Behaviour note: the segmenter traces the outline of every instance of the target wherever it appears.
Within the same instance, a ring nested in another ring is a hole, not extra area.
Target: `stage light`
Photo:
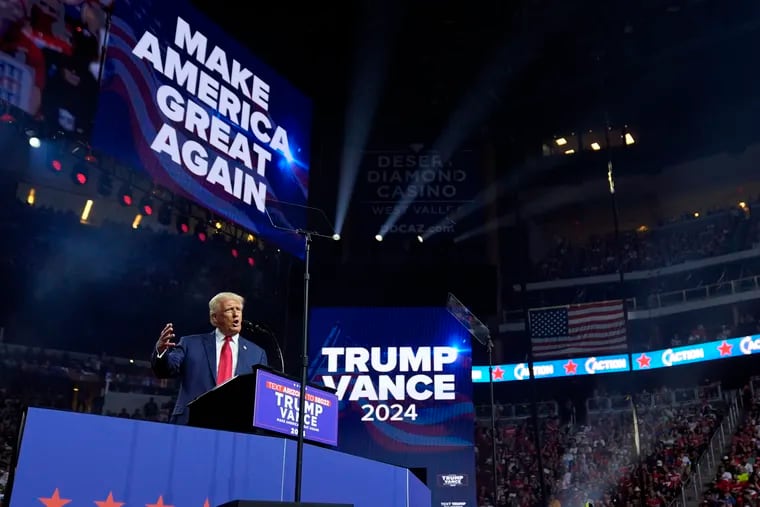
[[[80,222],[84,224],[87,223],[91,213],[94,202],[93,200],[89,199],[86,202],[84,207],[80,218]]]
[[[182,216],[178,216],[176,220],[176,224],[177,232],[180,234],[187,234],[189,231],[189,223],[187,218]]]
[[[36,192],[35,188],[30,188],[29,192],[28,193],[26,201],[28,205],[33,206],[35,202],[36,198]]]
[[[231,250],[231,254],[233,258],[238,258],[239,254],[239,253],[238,249],[233,247]]]
[[[29,145],[33,148],[39,148],[41,145],[41,140],[36,136],[31,136],[28,141]]]
[[[593,151],[599,151],[601,148],[600,144],[597,142],[592,142],[591,145],[590,145]]]
[[[223,224],[222,222],[217,220],[214,224],[215,229],[220,230],[223,228]]]
[[[335,241],[340,241],[341,237],[340,234],[336,233],[334,235],[333,233],[332,239]]]
[[[122,206],[128,207],[133,204],[133,198],[132,191],[130,185],[125,183],[121,188],[119,194],[119,200]]]
[[[563,146],[568,143],[567,142],[566,138],[562,137],[555,139],[555,143],[558,145],[556,146]]]
[[[254,235],[249,233],[247,236],[246,240],[249,242],[253,242],[255,239]]]
[[[60,160],[55,159],[51,161],[51,168],[56,172],[61,172],[63,167],[63,166]]]
[[[207,238],[207,233],[206,229],[201,223],[197,224],[194,231],[196,236],[201,242],[205,242]]]
[[[140,204],[140,208],[145,216],[151,216],[153,213],[153,205],[152,201],[149,196],[146,195],[141,199]]]
[[[419,243],[423,243],[424,239],[421,235],[417,235],[417,240]]]
[[[0,122],[8,124],[16,122],[15,121],[15,117],[11,114],[8,112],[6,112],[1,115],[0,116]]]
[[[136,230],[137,229],[139,228],[141,222],[143,217],[142,215],[138,213],[135,217],[132,224],[132,228]]]
[[[563,152],[567,155],[570,155],[575,153],[575,150],[573,149],[568,149]]]
[[[379,242],[382,242],[383,240],[383,236],[381,234],[377,234],[376,236],[375,234],[375,240]]]
[[[635,140],[631,133],[626,133],[624,137],[626,146],[627,145],[633,145],[635,142]]]
[[[255,266],[255,261],[254,257],[250,256],[249,256],[247,260],[248,264],[252,267]]]
[[[77,164],[72,172],[72,179],[74,183],[80,185],[84,185],[88,182],[89,178],[89,170],[86,165],[82,164]]]

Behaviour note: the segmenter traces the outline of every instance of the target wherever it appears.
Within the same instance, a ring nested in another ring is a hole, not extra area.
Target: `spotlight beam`
[[[443,230],[443,226],[449,223],[458,223],[482,208],[494,202],[507,192],[517,189],[520,184],[525,185],[539,176],[554,169],[565,162],[559,157],[540,157],[530,159],[481,191],[473,200],[462,205],[445,217],[434,226],[429,228],[423,235],[424,240],[436,234],[435,230]]]
[[[475,83],[462,98],[459,105],[452,114],[442,132],[433,145],[433,151],[439,153],[443,162],[448,162],[450,158],[476,127],[482,124],[494,110],[501,106],[501,99],[511,81],[522,69],[539,56],[548,34],[556,29],[558,24],[568,18],[561,12],[555,12],[543,26],[531,25],[529,30],[518,35],[517,41],[513,40],[513,34],[508,31],[508,37],[491,59],[489,64],[483,69]],[[381,234],[387,234],[408,209],[422,191],[415,193],[407,189],[381,228]],[[411,181],[416,181],[421,169],[417,169]],[[571,7],[564,4],[566,10]]]
[[[578,185],[572,186],[568,185],[559,187],[550,192],[545,193],[542,197],[533,200],[523,205],[521,211],[522,219],[536,217],[568,204],[580,202],[599,195],[599,180],[593,179]],[[454,242],[460,242],[488,232],[511,226],[516,223],[516,216],[514,212],[509,212],[478,227],[462,233],[454,238]]]
[[[355,70],[351,88],[352,94],[346,110],[344,138],[341,159],[338,193],[338,200],[336,204],[335,229],[338,234],[342,232],[361,163],[362,156],[377,109],[381,90],[385,82],[391,47],[400,16],[395,15],[396,1],[379,4],[373,3],[365,3],[363,22],[359,26],[358,34],[362,39],[361,47],[355,53]]]

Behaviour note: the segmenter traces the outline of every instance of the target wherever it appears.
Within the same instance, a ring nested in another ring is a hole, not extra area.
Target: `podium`
[[[260,365],[253,368],[253,373],[237,376],[198,397],[188,405],[189,413],[188,425],[194,427],[237,432],[297,438],[299,382],[293,378]],[[317,444],[337,446],[339,400],[333,391],[321,386],[307,384],[307,408],[306,413],[310,423],[305,429],[305,441]]]
[[[254,397],[256,378],[256,372],[248,374],[239,375],[209,391],[192,401],[187,407],[190,411],[188,425],[196,427],[245,433],[256,433],[260,432],[253,426]]]
[[[296,443],[288,439],[45,409],[31,408],[26,413],[10,499],[10,507],[33,505],[55,506],[99,504],[117,507],[122,501],[126,507],[213,507],[236,501],[240,507],[277,505],[293,500]],[[431,491],[406,469],[307,444],[304,448],[304,469],[302,503],[341,504],[359,507],[431,507]]]

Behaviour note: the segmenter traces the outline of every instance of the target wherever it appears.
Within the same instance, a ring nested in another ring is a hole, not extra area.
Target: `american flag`
[[[624,306],[621,300],[608,301],[535,309],[529,311],[531,343],[534,357],[541,358],[552,356],[584,355],[626,352],[626,332]]]

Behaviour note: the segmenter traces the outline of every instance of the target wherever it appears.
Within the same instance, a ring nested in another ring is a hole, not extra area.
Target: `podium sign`
[[[253,418],[253,423],[255,427],[287,435],[298,436],[298,419],[300,383],[264,370],[258,369],[256,379]],[[335,393],[307,385],[304,424],[304,440],[337,446],[338,438],[339,399]]]

